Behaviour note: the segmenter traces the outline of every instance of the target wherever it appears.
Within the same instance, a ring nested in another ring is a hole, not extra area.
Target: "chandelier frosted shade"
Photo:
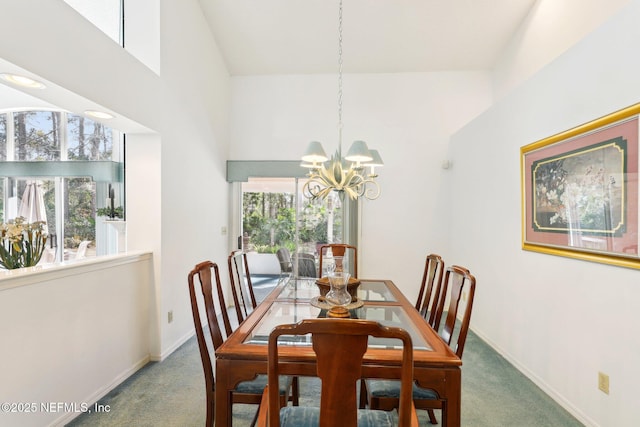
[[[328,158],[321,143],[317,141],[311,141],[302,157],[302,161],[310,163],[315,164],[326,162]]]
[[[346,160],[358,163],[362,163],[371,161],[373,159],[369,150],[366,143],[363,141],[356,140],[358,141],[354,141],[350,148],[345,157]]]

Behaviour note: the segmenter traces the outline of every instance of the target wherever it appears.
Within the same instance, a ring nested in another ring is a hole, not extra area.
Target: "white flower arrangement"
[[[31,223],[26,223],[25,217],[18,217],[14,220],[10,220],[5,223],[0,224],[0,267],[7,269],[13,269],[34,266],[40,261],[44,250],[47,239],[47,235],[45,229],[45,222],[39,221]]]

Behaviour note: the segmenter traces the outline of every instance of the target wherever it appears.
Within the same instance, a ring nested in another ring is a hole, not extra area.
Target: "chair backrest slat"
[[[444,269],[444,262],[441,256],[434,254],[429,254],[426,258],[421,285],[415,307],[429,323],[433,327],[435,323],[442,284]]]
[[[249,267],[246,253],[242,251],[233,251],[228,258],[228,267],[233,300],[238,321],[240,324],[257,305],[252,285]]]
[[[445,304],[448,296],[449,304],[446,311],[447,315],[443,326],[440,335],[447,344],[451,346],[451,342],[454,335],[458,313],[464,290],[466,289],[467,295],[465,310],[460,325],[457,341],[452,347],[458,357],[462,357],[468,331],[475,293],[476,280],[469,270],[460,266],[453,265],[447,268],[443,282],[441,295],[434,326],[434,330],[439,330]]]

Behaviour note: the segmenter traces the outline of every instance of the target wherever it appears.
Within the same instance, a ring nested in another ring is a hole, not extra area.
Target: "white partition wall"
[[[153,295],[153,269],[151,253],[125,256],[104,257],[81,261],[64,266],[37,267],[13,272],[0,271],[0,333],[3,351],[0,351],[0,364],[3,378],[0,387],[0,402],[26,402],[38,404],[35,413],[18,412],[1,414],[0,425],[28,426],[63,425],[81,412],[149,361],[150,355],[150,307]],[[51,402],[68,404],[64,407],[49,409],[40,406]]]

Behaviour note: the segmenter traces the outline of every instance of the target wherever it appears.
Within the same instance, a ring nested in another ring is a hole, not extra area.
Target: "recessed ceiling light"
[[[115,117],[114,116],[108,113],[100,111],[92,110],[87,110],[83,113],[92,117],[100,119],[112,119]]]
[[[0,74],[0,78],[8,82],[22,87],[38,89],[42,89],[46,87],[43,83],[32,79],[28,77],[15,74],[7,73]]]

